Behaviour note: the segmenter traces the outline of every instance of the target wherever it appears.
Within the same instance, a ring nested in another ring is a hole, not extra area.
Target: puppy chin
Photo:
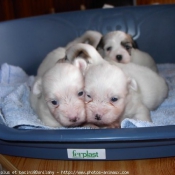
[[[117,108],[113,106],[106,104],[104,105],[106,106],[101,109],[100,108],[97,112],[95,109],[97,109],[97,107],[96,107],[91,104],[91,106],[90,108],[87,104],[86,109],[88,110],[86,111],[87,117],[87,122],[95,125],[101,127],[106,127],[113,128],[112,125],[113,127],[116,123],[118,127],[118,125],[120,118],[120,116],[122,116],[124,110],[124,106],[120,107],[122,108]],[[99,111],[100,111],[100,113],[98,112]]]

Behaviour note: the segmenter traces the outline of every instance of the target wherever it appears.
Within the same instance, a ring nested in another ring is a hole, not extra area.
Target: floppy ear
[[[133,37],[129,34],[127,34],[128,37],[131,43],[133,48],[137,48],[137,44],[136,41],[134,41]]]
[[[89,55],[89,54],[85,49],[81,48],[82,49],[77,49],[79,50],[75,51],[75,58],[79,57],[83,58],[87,60],[87,58],[91,57]]]
[[[36,96],[40,96],[41,95],[42,87],[41,86],[42,82],[42,78],[40,76],[35,82],[32,89],[33,94],[38,95]]]
[[[84,75],[86,70],[88,66],[87,62],[83,59],[78,58],[80,59],[75,59],[73,63],[73,65],[74,65],[79,68],[83,75]]]
[[[133,48],[136,48],[134,49],[138,48],[136,41],[132,40],[132,44]]]
[[[138,91],[138,85],[135,79],[131,78],[130,77],[128,81],[129,85],[129,88],[135,91]]]
[[[97,50],[101,48],[102,50],[104,46],[104,40],[103,36],[102,36],[96,48]]]

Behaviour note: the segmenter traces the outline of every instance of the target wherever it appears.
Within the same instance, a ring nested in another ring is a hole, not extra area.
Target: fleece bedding
[[[0,124],[3,124],[11,128],[24,129],[69,129],[67,128],[54,128],[46,126],[41,121],[30,106],[29,97],[31,88],[35,78],[36,77],[27,75],[22,68],[5,63],[1,65],[0,74]],[[158,64],[159,74],[164,77],[167,83],[169,88],[169,92],[168,97],[155,111],[151,111],[152,122],[145,122],[127,118],[123,120],[121,124],[121,128],[128,128],[147,127],[160,126],[171,125],[175,125],[175,64],[170,64]],[[86,128],[76,127],[73,129],[90,129]]]

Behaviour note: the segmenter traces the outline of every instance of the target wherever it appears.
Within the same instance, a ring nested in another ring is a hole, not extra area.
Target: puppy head
[[[129,92],[129,88],[133,87],[132,82],[129,78],[125,75],[121,69],[113,65],[107,64],[98,64],[100,65],[95,65],[89,68],[85,76],[85,100],[86,108],[87,122],[90,123],[94,124],[98,126],[109,126],[120,121],[120,117],[124,111],[127,100],[127,96]]]
[[[47,104],[47,109],[45,110],[49,110],[52,115],[61,125],[66,127],[73,126],[77,126],[81,124],[85,121],[84,96],[84,79],[82,74],[79,68],[79,64],[77,62],[77,66],[72,65],[68,63],[58,63],[60,64],[56,64],[53,68],[46,72],[44,76],[36,81],[33,88],[33,93],[43,100],[42,102]]]
[[[133,40],[131,36],[121,31],[115,31],[107,34],[103,37],[102,37],[100,42],[99,43],[97,47],[97,49],[102,56],[102,57],[107,58],[113,60],[117,62],[123,63],[127,63],[131,61],[131,51],[134,46],[134,44]]]
[[[78,43],[79,44],[75,44],[67,49],[66,54],[66,55],[65,59],[72,63],[75,59],[79,58],[83,58],[87,63],[92,64],[97,64],[103,61],[103,59],[94,47],[88,44]]]

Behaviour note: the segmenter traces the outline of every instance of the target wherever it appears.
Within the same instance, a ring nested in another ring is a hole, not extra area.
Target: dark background
[[[101,8],[106,2],[106,4],[110,4],[116,6],[128,6],[133,5],[134,0],[0,0],[0,21],[2,21],[20,18],[34,16],[47,14],[51,13],[55,13],[71,11],[80,10],[82,5],[86,7],[86,9],[90,9]],[[139,5],[146,5],[151,4],[158,3],[162,4],[175,3],[175,0],[135,0],[138,6]]]
[[[45,14],[62,12],[80,10],[81,5],[84,5],[87,9],[102,8],[103,4],[107,3],[111,4],[115,6],[130,5],[132,5],[132,0],[0,0],[0,21],[1,21],[20,18],[25,17],[41,15]]]

